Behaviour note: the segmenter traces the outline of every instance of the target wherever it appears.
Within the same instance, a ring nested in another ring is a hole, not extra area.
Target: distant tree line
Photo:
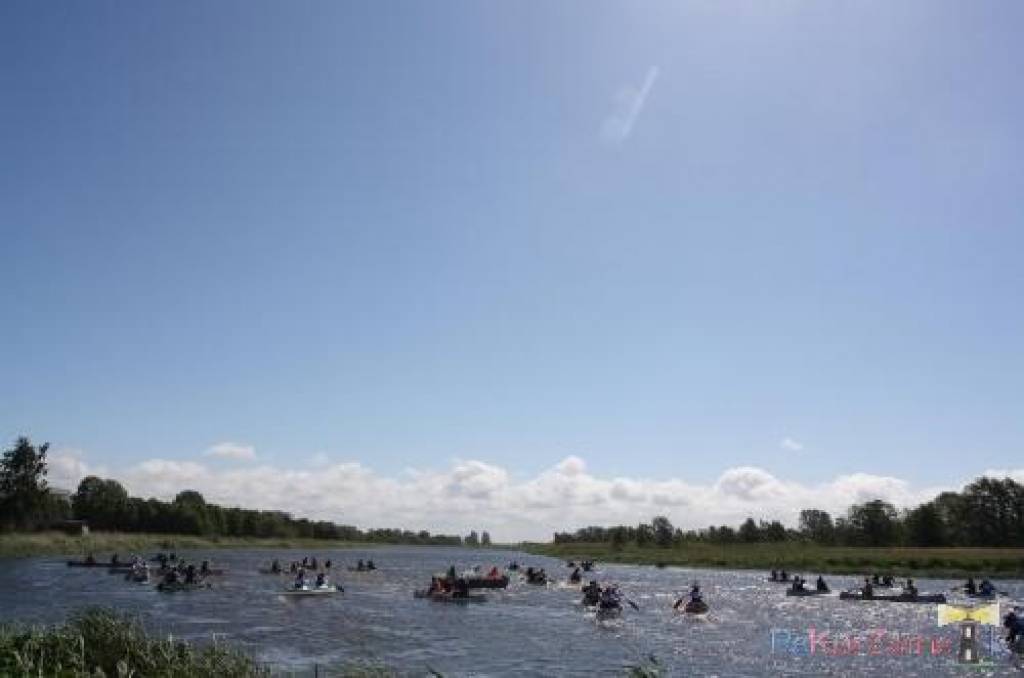
[[[380,529],[361,530],[353,526],[296,518],[285,512],[224,507],[206,501],[199,492],[190,489],[179,492],[173,501],[132,497],[118,481],[94,476],[84,478],[71,498],[53,493],[46,483],[48,444],[34,446],[28,438],[21,437],[0,459],[0,531],[23,531],[45,529],[65,520],[74,518],[86,521],[90,528],[98,530],[215,536],[282,538],[311,538],[403,544],[441,545],[463,545],[464,539],[457,535],[433,535],[424,530]],[[490,535],[486,531],[479,535],[474,530],[465,539],[466,545],[491,545]]]
[[[801,510],[797,529],[788,528],[778,521],[755,520],[749,516],[738,528],[724,525],[684,531],[676,527],[664,516],[655,517],[650,523],[609,527],[586,527],[571,533],[554,533],[554,543],[593,543],[606,542],[619,547],[627,545],[671,547],[696,542],[721,544],[795,541],[826,545],[879,547],[902,546],[929,547],[957,546],[974,547],[1024,547],[1024,486],[1009,478],[1000,479],[980,477],[959,492],[945,492],[913,509],[898,510],[891,504],[881,500],[873,500],[851,506],[844,515],[833,518],[828,512],[818,509]]]

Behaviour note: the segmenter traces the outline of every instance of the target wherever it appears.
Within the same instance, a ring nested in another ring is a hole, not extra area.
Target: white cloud
[[[255,450],[253,446],[231,442],[223,442],[212,446],[206,450],[205,455],[212,457],[245,461],[250,461],[255,459]]]
[[[653,66],[648,70],[643,83],[639,89],[631,86],[624,88],[617,93],[615,105],[613,111],[604,119],[601,130],[602,139],[609,143],[620,144],[624,142],[630,137],[634,126],[645,105],[647,99],[659,74],[658,66]]]
[[[780,443],[780,448],[790,451],[801,451],[804,449],[804,445],[798,441],[788,437],[785,437]]]
[[[748,516],[779,520],[794,526],[801,508],[819,508],[841,515],[850,504],[880,498],[901,507],[917,505],[949,487],[913,487],[903,479],[861,473],[846,475],[815,485],[781,479],[761,468],[747,466],[725,469],[713,483],[698,484],[679,479],[603,478],[592,475],[581,458],[569,456],[530,478],[518,479],[501,466],[477,460],[458,460],[441,470],[407,469],[393,477],[381,475],[358,462],[326,462],[321,466],[276,467],[268,464],[227,467],[189,461],[150,459],[115,472],[89,466],[78,453],[62,452],[50,456],[51,483],[74,490],[82,476],[92,474],[119,479],[134,496],[170,498],[183,489],[197,489],[210,501],[226,505],[286,510],[296,515],[368,527],[397,527],[464,534],[471,529],[487,529],[499,540],[548,539],[553,531],[573,530],[586,525],[634,524],[662,514],[683,528],[698,528],[713,524],[737,525]],[[1023,477],[1019,470],[993,473]]]

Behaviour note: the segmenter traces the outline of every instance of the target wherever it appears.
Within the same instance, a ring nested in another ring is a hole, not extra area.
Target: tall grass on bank
[[[21,557],[41,555],[58,555],[77,556],[92,552],[99,556],[116,552],[121,554],[194,549],[246,548],[307,548],[313,550],[352,548],[371,548],[382,544],[327,540],[291,538],[204,537],[199,536],[140,533],[120,533],[96,532],[86,536],[73,536],[58,532],[33,532],[29,533],[0,533],[0,557]]]
[[[59,676],[71,678],[103,676],[113,677],[144,676],[158,676],[168,678],[204,677],[233,678],[268,676],[268,672],[241,652],[221,644],[196,646],[169,638],[162,639],[149,636],[138,621],[106,609],[92,608],[71,617],[65,624],[47,628],[19,626],[0,626],[0,676]]]
[[[883,548],[831,547],[795,542],[774,543],[728,544],[691,543],[665,548],[627,544],[618,549],[608,543],[528,544],[523,548],[531,553],[572,560],[591,559],[608,562],[717,568],[769,570],[783,568],[791,571],[859,575],[873,572],[951,578],[981,575],[996,578],[1024,578],[1024,548],[943,548],[889,547]]]

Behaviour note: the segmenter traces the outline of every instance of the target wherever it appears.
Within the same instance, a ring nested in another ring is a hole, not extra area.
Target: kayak
[[[156,586],[156,589],[161,592],[168,592],[191,591],[211,588],[210,584],[205,582],[196,583],[190,584],[181,582],[172,584],[162,582]]]
[[[816,589],[797,590],[789,589],[785,592],[787,596],[798,597],[822,595],[826,595],[831,592],[828,590],[820,591]]]
[[[702,600],[697,601],[691,600],[686,603],[684,607],[684,612],[690,614],[706,614],[709,610],[709,606]]]
[[[451,593],[435,592],[431,592],[423,590],[414,591],[414,598],[423,598],[442,603],[480,603],[486,601],[486,594],[470,594],[463,596],[456,596]]]
[[[507,588],[510,579],[506,576],[491,577],[474,577],[466,579],[467,587],[472,588],[499,589]]]
[[[841,592],[839,598],[842,600],[851,600],[865,602],[877,601],[886,602],[919,603],[946,603],[946,597],[942,594],[927,594],[912,596],[902,594],[896,595],[878,595],[868,598],[864,598],[861,592]]]
[[[331,595],[337,593],[344,592],[333,585],[328,585],[330,586],[296,589],[287,589],[281,592],[281,595],[294,596],[310,596]]]

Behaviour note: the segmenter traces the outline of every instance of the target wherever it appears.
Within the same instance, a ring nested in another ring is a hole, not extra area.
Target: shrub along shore
[[[861,576],[871,573],[924,576],[942,578],[960,578],[970,575],[997,578],[1024,578],[1024,549],[1020,548],[834,547],[792,542],[737,544],[688,543],[667,548],[651,545],[626,544],[619,548],[609,543],[577,543],[560,544],[523,544],[526,552],[569,560],[590,559],[615,563],[709,568],[770,570],[780,568],[799,573],[829,573]]]

